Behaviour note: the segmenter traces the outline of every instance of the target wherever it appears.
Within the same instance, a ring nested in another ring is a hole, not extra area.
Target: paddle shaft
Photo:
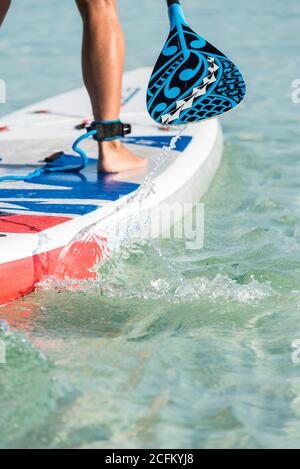
[[[173,4],[179,4],[180,6],[180,0],[167,0],[167,5],[170,6]]]

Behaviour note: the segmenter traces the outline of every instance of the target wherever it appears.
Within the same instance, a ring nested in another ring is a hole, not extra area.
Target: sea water
[[[299,139],[300,105],[292,100],[292,83],[300,77],[300,68],[298,64],[300,7],[298,0],[272,0],[245,2],[216,0],[210,3],[191,0],[185,4],[186,15],[196,30],[231,56],[239,65],[248,82],[248,98],[240,108],[222,119],[226,142],[223,163],[204,201],[206,214],[204,247],[200,250],[187,250],[184,241],[171,240],[125,243],[109,264],[99,267],[101,283],[89,288],[46,284],[35,293],[0,310],[0,447],[69,448],[193,447],[214,448],[300,448],[300,366],[298,353],[300,334],[300,266]],[[53,0],[42,5],[35,0],[16,1],[0,34],[0,78],[7,83],[7,103],[0,106],[1,115],[25,105],[81,85],[80,60],[81,23],[73,1]],[[119,0],[119,6],[127,42],[127,69],[152,65],[166,37],[167,23],[164,5],[159,1]]]

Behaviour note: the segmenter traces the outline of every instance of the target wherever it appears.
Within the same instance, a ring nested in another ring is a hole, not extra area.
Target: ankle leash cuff
[[[132,129],[131,124],[124,124],[119,120],[114,121],[96,121],[92,122],[91,126],[87,128],[87,132],[95,131],[95,134],[93,136],[94,140],[101,142],[107,141],[111,141],[123,138],[131,133]]]

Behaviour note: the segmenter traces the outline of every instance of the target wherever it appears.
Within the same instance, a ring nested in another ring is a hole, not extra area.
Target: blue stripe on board
[[[170,136],[161,135],[163,136],[150,136],[128,137],[124,139],[124,143],[137,145],[156,148],[162,148],[166,146],[170,146],[171,141],[174,135]],[[184,152],[192,140],[192,136],[183,136],[179,138],[176,144],[176,151],[180,152]]]
[[[84,205],[84,200],[96,200],[115,201],[131,193],[139,188],[139,184],[125,182],[119,181],[115,181],[113,175],[97,174],[97,161],[93,159],[89,159],[89,165],[80,173],[46,173],[30,181],[30,188],[2,188],[0,183],[0,203],[7,203],[11,198],[13,204],[36,211],[43,213],[62,213],[78,215],[83,215],[97,209],[102,204],[96,205]],[[69,199],[78,199],[78,205],[68,204]],[[61,204],[54,202],[58,199],[66,200],[66,204]],[[22,199],[36,199],[36,202],[22,202]],[[49,203],[42,203],[39,199],[49,199]],[[45,189],[34,186],[46,185]]]
[[[34,212],[56,214],[85,215],[90,213],[101,207],[101,205],[67,204],[57,204],[49,202],[15,202],[14,200],[13,204],[19,206],[19,209],[15,208],[11,209],[8,213],[8,207],[1,207],[1,200],[0,202],[0,215],[9,214],[16,211],[29,212],[27,211]]]
[[[18,188],[19,183],[13,188],[1,188],[0,182],[0,210],[1,208],[1,203],[7,203],[9,199],[12,199],[12,204],[20,206],[20,210],[28,210],[43,213],[63,213],[73,215],[84,215],[97,209],[100,205],[84,204],[84,200],[96,200],[115,201],[131,193],[139,188],[139,184],[119,181],[115,181],[113,175],[97,174],[97,161],[94,159],[89,159],[89,165],[80,173],[63,172],[61,173],[46,173],[30,181],[30,188]],[[123,140],[125,143],[156,148],[161,148],[169,145],[173,135],[163,135],[161,136],[149,136],[129,137]],[[191,142],[192,137],[184,136],[179,139],[176,145],[176,151],[183,152]],[[78,200],[78,205],[68,204],[69,199]],[[54,202],[59,199],[65,200],[67,202],[63,204]],[[24,202],[23,199],[36,199],[36,201],[30,202]],[[40,202],[40,199],[49,199],[49,203]],[[26,166],[23,166],[24,173],[26,173]],[[6,165],[0,165],[2,167],[7,169]],[[48,186],[43,189],[39,186]],[[31,172],[32,168],[31,167],[27,172]],[[5,212],[5,204],[3,208]],[[79,159],[74,157],[75,160]]]

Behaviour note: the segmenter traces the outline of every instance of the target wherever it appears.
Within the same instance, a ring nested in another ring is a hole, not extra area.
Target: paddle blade
[[[201,121],[221,115],[233,109],[242,101],[246,93],[246,86],[243,78],[237,67],[221,52],[193,31],[186,23],[180,5],[173,5],[170,9],[171,31],[154,69],[147,89],[147,109],[152,119],[162,125],[182,125]]]

